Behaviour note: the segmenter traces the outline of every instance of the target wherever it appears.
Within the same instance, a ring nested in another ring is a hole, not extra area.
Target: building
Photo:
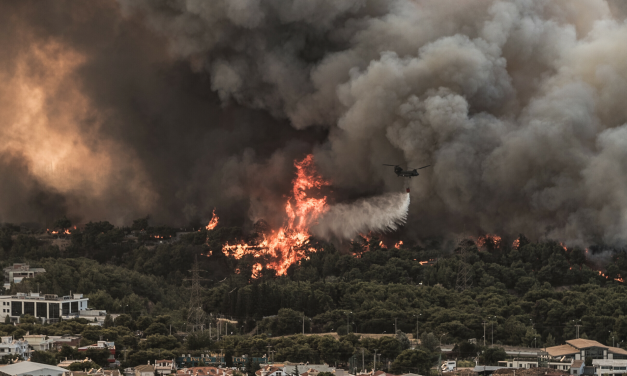
[[[63,335],[61,336],[48,336],[53,342],[52,347],[58,351],[65,345],[73,348],[77,348],[80,343],[80,336]]]
[[[154,372],[155,370],[153,366],[149,364],[145,365],[142,365],[134,367],[134,375],[137,376],[154,376]]]
[[[28,359],[30,356],[30,350],[28,342],[24,340],[14,340],[12,336],[2,336],[0,344],[0,357],[10,356],[17,355],[23,359]]]
[[[161,375],[168,375],[175,372],[174,361],[172,360],[155,360],[155,371]]]
[[[0,376],[63,376],[66,371],[66,369],[50,365],[27,361],[17,363],[0,367]]]
[[[87,309],[79,311],[79,318],[83,318],[89,320],[93,326],[94,325],[102,326],[107,315],[106,310],[95,310],[87,308]],[[115,315],[111,318],[117,317],[119,315]]]
[[[621,348],[606,346],[596,341],[584,339],[567,340],[565,345],[549,347],[545,349],[550,358],[572,361],[573,360],[585,360],[586,358],[597,359],[627,359],[627,351]]]
[[[99,341],[95,344],[77,348],[79,352],[85,352],[89,349],[95,349],[100,350],[105,349],[109,351],[109,356],[108,361],[111,367],[119,366],[119,362],[115,358],[115,354],[116,350],[114,342],[103,341]],[[154,368],[153,370],[153,376],[154,376]]]
[[[232,374],[232,370],[223,368],[211,367],[192,367],[190,368],[186,368],[177,371],[176,376],[186,376],[188,375],[193,376],[227,376]]]
[[[53,340],[49,338],[45,335],[33,335],[27,334],[22,337],[26,340],[33,350],[42,351],[47,351],[53,348]]]
[[[256,376],[286,376],[282,368],[278,367],[270,366],[265,366],[255,372]]]
[[[38,318],[45,322],[57,322],[61,319],[69,319],[78,318],[81,311],[87,310],[88,298],[84,298],[82,294],[75,294],[61,297],[51,294],[40,295],[39,293],[17,293],[16,295],[10,296],[0,296],[0,306],[2,310],[0,313],[0,320],[6,320],[7,315],[12,322],[19,322],[19,317],[25,314],[29,314]]]
[[[37,275],[46,272],[44,268],[31,268],[29,264],[19,263],[15,263],[9,267],[4,269],[4,273],[5,277],[4,279],[5,283],[4,288],[10,288],[10,283],[19,283],[25,278],[33,278]]]
[[[594,374],[598,376],[608,376],[621,375],[627,373],[627,359],[592,359],[592,365],[594,368]]]

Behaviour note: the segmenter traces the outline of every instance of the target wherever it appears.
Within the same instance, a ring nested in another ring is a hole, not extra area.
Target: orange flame
[[[386,248],[387,250],[387,247],[384,243],[383,241],[380,241],[379,246],[382,248]]]
[[[520,239],[517,239],[513,242],[512,247],[518,249],[520,246]]]
[[[212,217],[210,221],[206,227],[207,230],[212,230],[217,226],[219,218],[215,213],[215,207],[213,210]]]
[[[559,242],[560,246],[565,250],[563,251],[567,251],[567,248],[565,244],[560,242],[560,244]]]
[[[314,248],[308,246],[310,236],[309,227],[316,222],[317,218],[327,210],[326,197],[318,198],[309,197],[307,191],[313,189],[320,189],[324,186],[329,186],[330,182],[323,180],[316,170],[313,159],[313,155],[309,154],[302,161],[293,163],[297,170],[293,181],[292,196],[288,198],[285,206],[286,220],[281,228],[277,230],[272,230],[270,234],[262,234],[262,239],[252,244],[243,243],[231,245],[225,244],[222,249],[225,254],[240,259],[245,255],[252,255],[256,258],[263,258],[267,260],[266,267],[275,270],[280,275],[285,274],[289,266],[306,257],[308,252],[315,252]],[[258,276],[262,265],[258,263],[253,268],[253,277]]]
[[[400,241],[398,242],[393,246],[397,249],[401,249],[399,248],[403,245],[403,241]]]
[[[481,236],[478,238],[476,243],[478,247],[483,247],[487,245],[487,244],[491,244],[496,248],[500,248],[501,243],[501,239],[502,240],[500,236],[487,234],[485,236]]]

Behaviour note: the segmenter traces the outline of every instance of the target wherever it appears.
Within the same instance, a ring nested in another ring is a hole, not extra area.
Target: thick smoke
[[[116,3],[2,3],[2,76],[9,84],[0,89],[1,135],[10,140],[3,152],[25,156],[21,177],[63,199],[56,208],[82,216],[99,216],[123,222],[145,212],[170,221],[209,218],[213,205],[226,214],[247,213],[250,218],[270,218],[280,213],[293,171],[292,161],[313,149],[322,173],[333,181],[338,201],[400,190],[400,183],[382,163],[403,164],[410,169],[432,163],[432,168],[413,181],[408,230],[417,237],[467,231],[555,238],[571,244],[593,242],[622,245],[627,242],[627,107],[622,103],[627,86],[626,10],[620,1],[586,0],[529,1],[301,0],[120,0]],[[39,123],[28,117],[32,103],[23,98],[41,98]],[[70,172],[49,177],[45,169],[58,171],[56,159]],[[0,208],[1,220],[11,220],[11,214]]]
[[[382,232],[395,230],[406,221],[410,202],[410,195],[405,193],[390,193],[383,195],[359,200],[350,204],[339,204],[331,206],[328,210],[311,229],[313,234],[319,237],[329,239],[353,239],[359,234],[363,234],[369,231]]]

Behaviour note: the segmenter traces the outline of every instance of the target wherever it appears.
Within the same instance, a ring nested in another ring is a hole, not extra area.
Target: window
[[[49,303],[49,318],[54,319],[58,319],[59,317],[59,303]]]
[[[22,302],[20,301],[15,301],[11,302],[11,315],[14,316],[21,316],[22,314]]]
[[[33,302],[24,302],[24,314],[28,314],[34,316],[35,316],[35,303]]]
[[[71,313],[78,313],[79,309],[78,308],[78,302],[71,302]]]
[[[47,303],[37,302],[37,317],[43,318],[47,318]]]
[[[70,309],[70,304],[69,302],[65,302],[63,303],[62,304],[62,315],[65,315],[63,316],[69,315]]]
[[[578,374],[578,370],[574,369],[576,370],[573,370],[573,375],[577,375]]]

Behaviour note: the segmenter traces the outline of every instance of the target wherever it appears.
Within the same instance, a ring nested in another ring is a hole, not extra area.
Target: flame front
[[[307,192],[314,189],[319,191],[323,186],[327,186],[331,183],[324,180],[318,173],[314,164],[313,155],[309,154],[302,161],[294,163],[296,170],[296,176],[293,181],[292,195],[285,204],[286,219],[282,227],[277,230],[273,230],[268,234],[261,234],[262,239],[252,244],[242,243],[231,245],[225,244],[222,249],[225,254],[240,259],[246,255],[252,255],[256,258],[262,258],[266,260],[265,264],[267,268],[276,270],[277,274],[281,275],[285,274],[289,266],[306,257],[308,252],[316,252],[315,248],[309,246],[310,235],[309,230],[310,226],[316,223],[317,218],[328,210],[326,203],[326,196],[319,198],[309,197]],[[253,267],[253,277],[259,277],[262,269],[262,263],[256,263]]]
[[[207,226],[206,225],[206,230],[212,230],[217,226],[219,218],[215,213],[215,207],[213,210],[212,217]]]

